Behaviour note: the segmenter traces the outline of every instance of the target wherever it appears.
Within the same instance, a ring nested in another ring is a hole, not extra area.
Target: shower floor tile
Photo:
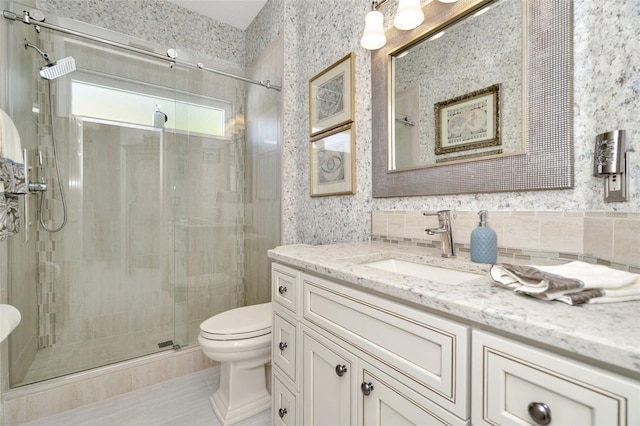
[[[192,374],[134,391],[25,424],[23,426],[114,426],[216,426],[220,425],[210,405],[209,398],[219,385],[219,375],[215,374],[215,369],[207,369]],[[244,426],[265,426],[270,425],[271,410],[267,410],[240,423]]]
[[[32,363],[22,382],[17,383],[13,386],[20,386],[95,368],[158,352],[157,342],[163,340],[160,336],[172,336],[172,329],[167,328],[155,333],[143,336],[134,334],[66,344],[61,344],[51,347],[38,350]],[[114,344],[115,338],[124,339],[127,344]]]

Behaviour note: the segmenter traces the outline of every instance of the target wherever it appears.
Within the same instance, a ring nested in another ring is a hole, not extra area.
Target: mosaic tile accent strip
[[[523,211],[515,212],[489,211],[489,225],[498,233],[498,248],[500,258],[507,259],[561,261],[581,260],[590,263],[607,265],[613,268],[635,272],[640,270],[640,213],[564,212],[547,212]],[[428,249],[440,250],[439,237],[428,237],[423,230],[434,225],[433,218],[424,216],[421,211],[393,211],[373,211],[371,240],[414,246],[422,246]],[[470,252],[469,240],[471,231],[478,225],[477,212],[469,211],[456,211],[454,222],[454,246],[461,252]]]

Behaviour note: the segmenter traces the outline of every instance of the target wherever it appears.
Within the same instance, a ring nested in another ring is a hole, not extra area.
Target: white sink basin
[[[481,277],[482,275],[473,273],[444,268],[438,266],[412,262],[405,260],[392,258],[378,261],[363,263],[363,265],[379,269],[397,273],[430,280],[448,284],[460,284]]]

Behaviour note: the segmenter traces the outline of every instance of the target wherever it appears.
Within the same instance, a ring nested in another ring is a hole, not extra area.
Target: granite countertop
[[[637,322],[640,317],[640,301],[609,304],[595,304],[571,306],[561,302],[539,300],[528,296],[518,295],[507,289],[495,285],[489,275],[489,265],[473,264],[465,254],[460,254],[454,259],[446,259],[424,248],[377,242],[365,242],[315,246],[307,245],[294,245],[277,247],[269,251],[269,257],[275,261],[310,272],[346,282],[358,288],[373,290],[378,293],[423,306],[432,311],[440,312],[487,327],[559,349],[622,369],[631,376],[640,379],[640,329]],[[409,259],[450,268],[484,274],[477,279],[457,285],[445,284],[385,271],[362,265],[361,263],[391,257]]]

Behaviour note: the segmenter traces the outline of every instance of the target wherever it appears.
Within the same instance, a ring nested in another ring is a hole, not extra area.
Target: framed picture
[[[310,196],[346,195],[355,193],[355,132],[353,126],[349,125],[330,131],[312,140],[310,146]]]
[[[333,129],[353,121],[354,109],[354,54],[351,53],[309,80],[309,132],[312,137],[325,131]]]
[[[435,151],[436,155],[501,145],[499,129],[500,125],[499,115],[500,106],[499,85],[492,86],[435,104],[436,138]]]

